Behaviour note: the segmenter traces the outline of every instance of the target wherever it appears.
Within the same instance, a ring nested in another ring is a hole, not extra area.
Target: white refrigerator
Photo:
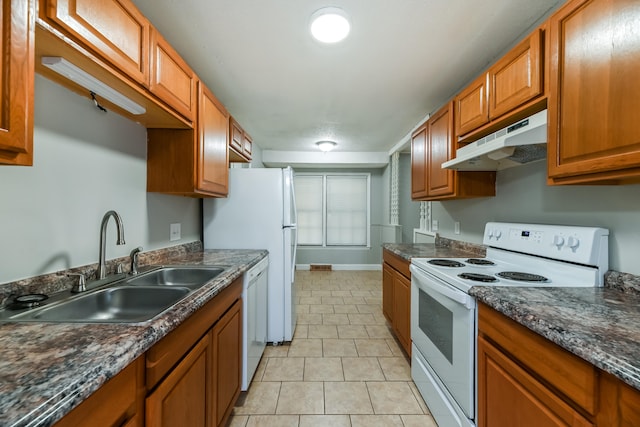
[[[292,340],[296,324],[294,276],[297,236],[296,222],[297,220],[292,169],[260,168],[231,168],[229,172],[229,196],[223,199],[205,199],[203,203],[203,232],[205,249],[265,249],[269,251],[269,261],[267,293],[267,341],[275,343]]]

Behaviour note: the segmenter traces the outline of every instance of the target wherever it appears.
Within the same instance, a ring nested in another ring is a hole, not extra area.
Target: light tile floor
[[[289,344],[267,347],[248,392],[242,394],[229,422],[229,427],[324,427],[371,427],[382,426],[415,427],[437,427],[410,376],[409,362],[389,330],[381,309],[381,271],[341,271],[323,272],[297,271],[296,278],[298,321],[293,341]]]

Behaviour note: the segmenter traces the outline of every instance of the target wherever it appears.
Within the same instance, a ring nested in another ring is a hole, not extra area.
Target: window
[[[336,173],[308,174],[295,175],[294,182],[296,196],[298,219],[298,244],[306,246],[369,246],[370,215],[369,210],[370,174],[340,174]]]

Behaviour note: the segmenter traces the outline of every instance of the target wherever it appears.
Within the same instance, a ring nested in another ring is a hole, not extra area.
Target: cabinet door
[[[427,187],[426,183],[427,171],[427,152],[426,148],[427,140],[427,127],[425,123],[412,135],[411,148],[411,178],[412,200],[419,200],[427,196]]]
[[[142,412],[144,385],[144,357],[141,357],[125,368],[119,373],[110,379],[90,396],[55,424],[55,427],[109,427],[125,425],[133,427],[142,425]]]
[[[2,98],[0,104],[0,164],[21,165],[31,165],[33,158],[34,61],[35,7],[33,0],[3,0],[0,10],[0,30],[1,34],[0,51],[1,55],[0,88],[0,94]]]
[[[252,140],[250,136],[245,132],[243,132],[242,145],[242,154],[249,160],[251,160],[252,156]]]
[[[149,85],[149,22],[129,0],[46,0],[46,16],[88,47],[92,49],[121,70],[134,80],[144,85]]]
[[[229,116],[226,110],[210,91],[203,84],[199,82],[198,140],[197,159],[197,177],[196,186],[197,190],[220,196],[226,196],[228,192],[228,148]]]
[[[211,402],[214,413],[214,425],[219,426],[224,425],[231,412],[240,392],[242,372],[241,364],[242,350],[242,301],[240,298],[217,323],[212,329],[213,369],[212,382],[213,398]]]
[[[390,324],[393,324],[394,295],[393,290],[394,282],[394,271],[387,263],[383,263],[382,307],[382,310],[385,317]]]
[[[146,399],[146,425],[150,426],[177,427],[185,426],[196,427],[206,427],[210,425],[207,418],[207,402],[210,398],[210,388],[208,391],[207,378],[210,368],[210,335],[206,334]]]
[[[454,171],[449,169],[442,169],[441,164],[453,158],[453,116],[450,102],[431,117],[428,122],[427,151],[427,190],[429,196],[440,196],[451,195],[455,193],[455,182],[456,176]]]
[[[196,76],[186,63],[156,29],[151,28],[151,47],[152,51],[151,60],[150,90],[188,120],[193,120],[196,106],[197,89],[196,84]]]
[[[478,427],[510,427],[514,426],[523,427],[585,427],[593,425],[544,385],[539,382],[487,341],[478,337]]]
[[[603,182],[640,176],[640,80],[637,76],[640,69],[640,33],[637,26],[640,21],[640,10],[635,0],[575,0],[569,2],[552,17],[550,23],[550,97],[548,101],[549,123],[548,158],[548,173],[553,183]]]
[[[242,149],[243,145],[242,140],[243,136],[243,132],[239,124],[238,124],[232,117],[230,121],[231,127],[231,136],[229,145],[233,149],[238,153],[242,153]]]
[[[411,284],[409,279],[399,273],[395,273],[393,294],[394,296],[393,324],[396,335],[402,346],[409,356],[411,355],[410,311],[411,303]]]
[[[488,81],[488,74],[484,74],[473,82],[458,95],[454,98],[455,112],[455,133],[457,137],[461,136],[476,129],[481,126],[489,122],[488,95],[487,91]]]
[[[489,69],[489,115],[491,120],[495,119],[534,98],[542,94],[543,90],[542,72],[544,63],[542,54],[543,42],[543,31],[539,29],[514,48]]]

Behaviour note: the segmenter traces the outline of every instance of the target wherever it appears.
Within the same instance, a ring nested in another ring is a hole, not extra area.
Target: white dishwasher
[[[261,358],[266,345],[267,335],[267,273],[269,262],[268,256],[245,273],[243,284],[243,343],[242,380],[241,391],[247,391]]]

